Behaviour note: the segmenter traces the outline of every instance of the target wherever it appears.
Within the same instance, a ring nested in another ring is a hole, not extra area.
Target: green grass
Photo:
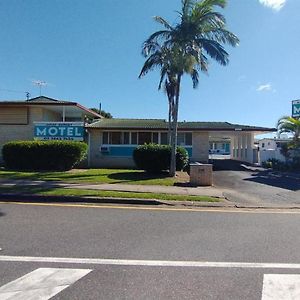
[[[206,196],[194,196],[176,195],[156,193],[150,193],[128,192],[107,191],[85,190],[80,189],[52,188],[45,188],[29,186],[21,187],[22,186],[12,187],[0,187],[0,193],[18,193],[34,195],[55,196],[66,196],[89,197],[114,198],[122,198],[145,199],[167,200],[184,201],[191,201],[214,202],[219,202],[219,199],[217,198]]]
[[[156,174],[149,174],[141,170],[121,169],[76,169],[65,172],[28,172],[4,170],[6,169],[0,167],[0,179],[21,179],[34,180],[57,181],[62,181],[72,183],[117,183],[128,184],[151,185],[157,185],[172,186],[179,179],[168,177],[168,173]]]

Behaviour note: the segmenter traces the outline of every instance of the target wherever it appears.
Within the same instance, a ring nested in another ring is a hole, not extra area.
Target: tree
[[[169,102],[169,116],[171,116],[171,141],[172,151],[170,169],[170,175],[174,177],[176,168],[177,125],[179,104],[181,83],[182,76],[186,74],[190,75],[193,81],[193,87],[196,88],[198,84],[199,71],[208,73],[208,57],[212,58],[222,65],[227,65],[229,61],[229,55],[225,50],[223,45],[228,44],[232,46],[238,45],[239,41],[236,35],[226,29],[226,20],[222,14],[214,10],[216,7],[225,8],[227,0],[204,0],[200,1],[188,0],[182,0],[182,9],[179,14],[180,22],[173,26],[160,16],[153,18],[165,28],[154,33],[143,43],[143,54],[147,58],[141,72],[140,77],[155,68],[160,68],[161,75],[160,84],[165,80],[165,86],[171,89],[170,96],[167,91]],[[167,52],[167,59],[161,56]]]
[[[91,108],[89,109],[97,113],[98,114],[99,114],[105,118],[113,118],[113,116],[108,112],[106,112],[103,110],[100,111],[99,109],[95,108]]]
[[[293,135],[293,138],[295,142],[299,141],[300,137],[300,117],[299,119],[288,116],[283,116],[285,117],[280,118],[277,125],[277,129],[279,134],[284,133],[289,133]]]

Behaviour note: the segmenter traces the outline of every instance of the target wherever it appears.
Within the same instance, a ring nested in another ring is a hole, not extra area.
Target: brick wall
[[[209,136],[208,132],[193,132],[193,147],[192,156],[191,160],[193,161],[205,163],[208,162],[209,156]]]
[[[7,124],[3,125],[0,125],[0,163],[3,163],[2,156],[2,148],[4,144],[10,141],[29,140],[33,140],[34,136],[34,122],[45,121],[60,121],[61,119],[59,114],[37,107],[29,107],[29,111],[28,124],[26,125],[11,125]]]

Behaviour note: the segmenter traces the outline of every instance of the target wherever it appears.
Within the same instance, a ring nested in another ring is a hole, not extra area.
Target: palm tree
[[[169,144],[172,144],[170,139],[172,130],[172,120],[174,119],[176,110],[175,109],[175,101],[176,97],[177,81],[176,79],[177,73],[183,71],[191,76],[194,86],[198,86],[198,71],[193,67],[195,59],[191,54],[182,55],[179,48],[174,47],[171,49],[167,47],[163,47],[157,43],[152,43],[151,46],[151,53],[145,62],[143,67],[140,73],[139,78],[146,75],[147,73],[155,68],[160,68],[160,79],[158,87],[159,91],[162,87],[163,83],[168,98],[169,110],[169,116],[168,120],[169,128]],[[144,48],[143,51],[144,54],[147,58],[148,55],[146,51],[149,51]]]
[[[172,149],[172,154],[170,168],[170,175],[174,177],[176,168],[177,123],[181,83],[182,75],[189,74],[193,81],[193,87],[196,88],[198,84],[199,71],[208,72],[208,57],[210,57],[222,65],[227,65],[229,61],[229,55],[225,50],[223,45],[228,44],[235,47],[239,42],[237,37],[226,29],[226,21],[223,15],[218,12],[214,11],[215,7],[225,8],[227,0],[204,0],[200,1],[188,0],[182,0],[182,10],[179,14],[180,18],[180,22],[173,26],[161,17],[155,17],[154,20],[161,24],[164,28],[152,34],[143,44],[143,54],[147,59],[141,71],[140,77],[144,75],[149,71],[157,67],[161,69],[161,84],[166,77],[167,84],[172,84],[172,88],[174,92],[172,96],[173,100],[171,127],[172,131],[171,141]],[[162,60],[158,59],[162,53],[168,53],[167,63],[162,63]]]
[[[277,129],[279,134],[284,133],[291,133],[295,142],[299,142],[300,138],[300,117],[299,119],[288,116],[283,116],[285,117],[280,118],[277,125]]]

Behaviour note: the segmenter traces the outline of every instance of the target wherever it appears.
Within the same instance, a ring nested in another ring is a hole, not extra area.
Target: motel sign
[[[300,100],[296,100],[292,101],[292,117],[294,118],[298,117],[296,118],[300,117]]]
[[[82,122],[36,122],[34,129],[34,140],[64,140],[79,141],[83,141],[84,135],[84,127]]]

